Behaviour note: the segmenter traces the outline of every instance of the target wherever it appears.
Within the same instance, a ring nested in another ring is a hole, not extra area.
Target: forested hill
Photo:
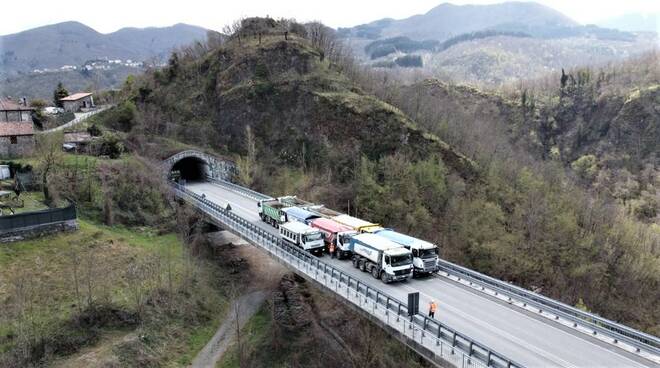
[[[168,67],[128,81],[123,91],[126,101],[116,110],[138,118],[123,119],[120,128],[127,132],[127,145],[139,153],[161,157],[184,143],[236,158],[240,171],[237,181],[271,195],[296,195],[440,244],[442,257],[592,311],[655,334],[660,330],[656,295],[660,282],[659,231],[634,219],[619,205],[597,197],[573,181],[570,172],[554,161],[544,161],[518,146],[512,136],[540,134],[533,128],[541,112],[529,102],[458,88],[431,84],[408,93],[391,78],[362,68],[341,52],[341,46],[323,26],[267,19],[246,19],[225,38],[188,48],[171,56]],[[449,94],[445,99],[423,94],[428,91]],[[528,128],[526,115],[533,118]]]
[[[11,76],[18,72],[30,72],[35,69],[57,69],[65,65],[80,66],[87,61],[101,58],[118,59],[142,62],[150,58],[165,59],[174,48],[205,38],[207,30],[203,28],[184,24],[177,24],[169,27],[155,28],[124,28],[110,34],[102,34],[91,28],[78,22],[64,22],[36,28],[13,34],[0,36],[0,69],[4,75]]]

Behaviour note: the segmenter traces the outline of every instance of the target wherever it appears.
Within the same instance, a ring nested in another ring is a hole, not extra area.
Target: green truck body
[[[277,200],[266,200],[258,203],[259,209],[259,213],[261,218],[264,222],[268,223],[277,228],[281,224],[287,222],[287,218],[286,214],[282,209],[290,206],[282,203]]]

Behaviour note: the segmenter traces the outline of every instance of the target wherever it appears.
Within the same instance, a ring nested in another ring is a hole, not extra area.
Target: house
[[[34,130],[32,116],[33,108],[28,107],[25,99],[21,99],[19,103],[8,98],[4,99],[0,98],[0,158],[10,158],[28,156],[33,153],[35,144],[34,137]]]
[[[68,112],[74,112],[85,111],[94,107],[94,103],[92,93],[84,93],[76,93],[60,99],[63,105],[64,110]]]

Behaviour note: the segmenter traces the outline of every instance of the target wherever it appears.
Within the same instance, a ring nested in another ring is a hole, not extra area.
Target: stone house
[[[94,107],[94,103],[92,93],[76,93],[60,99],[61,103],[62,102],[64,110],[68,112],[75,112],[86,111]]]
[[[25,99],[19,102],[16,102],[10,99],[0,99],[0,158],[13,158],[17,157],[28,156],[33,153],[35,144],[34,137],[34,130],[32,116],[33,109],[27,106]]]

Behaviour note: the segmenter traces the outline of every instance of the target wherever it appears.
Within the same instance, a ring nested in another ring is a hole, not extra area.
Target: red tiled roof
[[[92,95],[92,93],[76,93],[60,99],[60,101],[76,101],[88,96]]]
[[[33,135],[34,133],[33,124],[30,122],[0,122],[0,137],[11,136]]]
[[[4,99],[0,98],[0,111],[12,111],[25,110],[29,111],[34,109],[30,107],[20,105],[20,104],[10,99]]]

